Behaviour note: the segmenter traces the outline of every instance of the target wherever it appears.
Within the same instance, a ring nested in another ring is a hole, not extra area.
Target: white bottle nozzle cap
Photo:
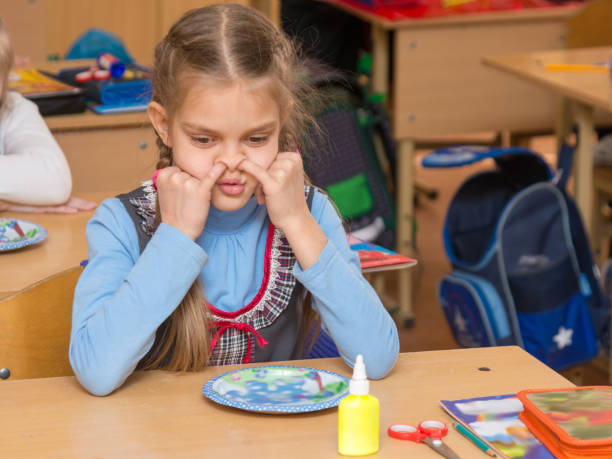
[[[351,380],[349,384],[349,390],[350,394],[355,395],[367,395],[369,392],[369,382],[367,376],[366,367],[363,358],[362,354],[358,354],[356,359],[353,370],[353,375]]]

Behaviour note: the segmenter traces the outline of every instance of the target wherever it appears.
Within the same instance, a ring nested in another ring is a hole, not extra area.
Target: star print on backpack
[[[571,346],[572,342],[572,338],[573,330],[571,329],[564,328],[566,327],[560,326],[557,334],[553,337],[553,341],[557,344],[559,351],[567,346]]]

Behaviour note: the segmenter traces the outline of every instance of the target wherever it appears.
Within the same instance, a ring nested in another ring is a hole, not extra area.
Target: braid
[[[153,346],[138,364],[138,369],[150,369],[165,368],[171,370],[199,370],[206,366],[209,358],[210,351],[209,347],[210,333],[207,323],[209,314],[209,309],[200,282],[196,279],[189,289],[184,298],[173,312],[158,328]],[[159,158],[155,168],[159,169],[173,165],[172,149],[165,144],[158,134],[156,141],[159,151]],[[154,229],[158,227],[161,222],[161,214],[158,195],[156,196]]]
[[[173,163],[172,149],[166,145],[158,135],[156,140],[159,151],[159,157],[158,161],[156,165],[156,169],[159,169],[171,166]]]
[[[138,369],[154,369],[162,367],[171,370],[200,370],[207,364],[210,352],[209,345],[210,333],[207,325],[209,313],[209,309],[200,282],[196,279],[177,308],[173,312],[158,328],[154,344],[147,354],[142,358],[138,365]],[[160,153],[156,168],[164,168],[172,165],[172,149],[166,145],[158,135],[157,144]],[[161,222],[161,214],[158,195],[156,196],[154,229],[158,227]]]

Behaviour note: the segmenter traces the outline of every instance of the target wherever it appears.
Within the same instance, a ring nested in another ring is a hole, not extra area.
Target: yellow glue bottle
[[[349,384],[349,395],[342,399],[338,408],[338,452],[343,455],[352,456],[359,456],[373,454],[379,450],[379,418],[380,404],[376,397],[369,395],[369,383],[362,354],[357,355],[352,378]]]

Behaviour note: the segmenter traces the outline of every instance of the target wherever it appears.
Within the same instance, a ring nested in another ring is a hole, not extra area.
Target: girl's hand
[[[278,154],[275,160],[267,170],[247,159],[241,162],[238,168],[254,176],[260,182],[255,191],[255,196],[259,204],[266,204],[269,217],[274,225],[286,233],[291,228],[297,228],[300,224],[309,214],[304,193],[304,174],[302,161],[300,155],[295,152],[283,152]]]
[[[84,199],[76,197],[71,197],[66,203],[54,206],[37,206],[17,204],[4,201],[0,201],[0,211],[28,212],[29,213],[51,213],[74,214],[80,211],[86,211],[93,210],[98,205],[94,202],[88,201]]]
[[[253,175],[260,183],[255,193],[257,201],[261,204],[266,203],[269,216],[273,224],[283,231],[302,269],[307,269],[317,261],[327,242],[327,238],[309,211],[304,194],[304,174],[302,162],[300,155],[293,152],[280,153],[267,171],[247,159],[243,160],[239,168]]]
[[[202,232],[206,222],[210,207],[213,186],[226,169],[225,165],[219,163],[214,165],[206,176],[201,181],[173,166],[162,169],[157,176],[156,183],[162,222],[168,224],[181,231],[193,240],[197,239]]]

